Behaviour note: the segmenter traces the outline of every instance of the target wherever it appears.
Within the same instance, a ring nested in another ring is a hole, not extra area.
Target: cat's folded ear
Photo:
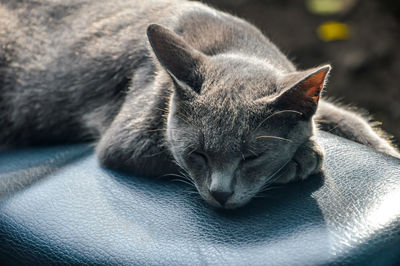
[[[278,80],[278,86],[284,89],[283,93],[277,96],[273,103],[277,107],[280,109],[289,109],[298,111],[306,118],[310,118],[316,111],[322,90],[324,87],[329,73],[331,69],[330,65],[323,65],[325,66],[318,67],[303,71],[291,73],[283,76]]]
[[[147,35],[151,46],[157,58],[161,65],[169,74],[173,79],[177,87],[178,91],[187,96],[200,93],[200,89],[203,81],[200,71],[201,66],[206,61],[206,56],[186,43],[184,39],[172,31],[162,26],[155,24],[153,24],[147,27]]]

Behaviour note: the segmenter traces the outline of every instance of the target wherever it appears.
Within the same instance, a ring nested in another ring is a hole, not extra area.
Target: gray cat
[[[15,1],[0,0],[0,143],[4,145],[20,145],[97,140],[96,150],[100,163],[106,167],[124,170],[143,176],[159,176],[183,172],[193,182],[201,196],[211,205],[232,209],[243,205],[261,190],[272,183],[300,180],[320,171],[323,152],[312,137],[317,127],[364,144],[397,157],[399,153],[374,131],[362,117],[319,99],[330,69],[328,65],[300,71],[255,27],[244,21],[196,2],[155,0],[77,1],[73,0]],[[320,121],[316,126],[313,120]]]

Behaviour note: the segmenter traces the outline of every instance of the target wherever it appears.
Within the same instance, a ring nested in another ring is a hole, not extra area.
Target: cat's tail
[[[315,120],[319,128],[320,129],[331,133],[357,142],[368,146],[382,152],[386,153],[395,157],[400,158],[400,153],[392,144],[388,135],[371,122],[370,124],[368,118],[364,118],[361,114],[354,112],[325,101],[320,101],[317,112],[315,116]]]

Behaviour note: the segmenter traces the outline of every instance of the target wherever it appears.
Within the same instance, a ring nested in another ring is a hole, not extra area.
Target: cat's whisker
[[[276,139],[285,141],[290,142],[294,142],[291,140],[286,138],[275,136],[259,136],[257,137],[256,138],[256,139],[267,138]]]
[[[180,172],[182,176],[183,177],[189,180],[190,180],[190,183],[191,181],[194,185],[194,181],[192,177],[189,177],[191,176],[187,174],[182,171],[180,171]]]
[[[181,177],[186,178],[192,182],[194,183],[194,180],[187,174],[187,170],[175,160],[172,161],[182,170],[179,170],[179,172],[181,175]]]
[[[164,174],[156,177],[158,179],[160,179],[166,177],[175,177],[182,178],[184,179],[185,177],[181,175],[173,173],[166,173],[168,174]]]
[[[201,200],[202,199],[199,193],[195,192],[197,193],[191,192],[186,193],[189,195],[190,195],[191,198],[193,198]]]
[[[254,151],[251,149],[249,149],[247,150],[255,156],[258,156],[258,154]]]
[[[186,117],[186,114],[190,113],[188,109],[187,110],[186,106],[181,103],[177,103],[178,109],[178,110],[182,110],[178,113],[185,115]]]
[[[191,150],[188,154],[190,155],[197,150],[197,146],[194,145],[190,148],[193,148],[193,150]]]
[[[267,198],[270,196],[268,195],[258,194],[252,197],[253,198]]]
[[[186,174],[184,172],[180,171],[180,174],[171,173],[167,174],[165,174],[159,177],[164,177],[168,176],[173,177],[179,177],[176,179],[171,180],[173,181],[180,181],[184,182],[189,183],[194,186],[194,182],[192,178]],[[183,180],[185,181],[182,181]]]
[[[136,128],[131,128],[132,131],[138,131],[151,132],[164,131],[168,130],[166,128],[152,129]],[[169,130],[178,131],[183,132],[189,135],[195,135],[192,132],[186,131],[182,129],[173,128],[169,128]]]
[[[157,153],[143,155],[143,158],[148,158],[156,156],[162,154],[166,152],[164,149],[163,151],[161,151]]]
[[[188,118],[184,118],[181,116],[176,114],[176,118],[177,117],[185,122],[186,124],[191,125],[193,125],[186,119]]]
[[[168,113],[169,110],[167,108],[163,109],[163,108],[154,107],[154,109],[161,111],[165,113]]]
[[[275,198],[275,196],[271,194],[267,194],[261,193],[262,194],[258,194],[252,198]]]
[[[196,190],[183,190],[183,192],[191,195],[198,195],[198,191]]]
[[[194,149],[190,151],[189,150],[188,155],[190,155],[197,149],[195,145],[193,144],[192,144],[188,146],[184,149],[184,153],[185,152],[190,149]]]
[[[179,143],[183,143],[181,142],[185,143],[191,140],[189,139],[184,139],[180,140],[174,140],[174,142]]]
[[[179,118],[189,125],[193,126],[192,123],[189,122],[190,119],[189,118],[185,113],[189,113],[188,112],[184,110],[186,112],[184,113],[180,112],[175,114],[175,116]],[[182,108],[181,106],[180,108]]]
[[[173,176],[177,177],[181,177],[183,176],[178,174],[172,173],[168,173],[170,174],[166,174],[159,176],[159,178],[166,177],[172,177]]]
[[[185,151],[191,150],[190,152],[188,154],[190,155],[191,154],[196,150],[197,146],[193,143],[185,147],[184,151],[187,152]],[[190,149],[194,149],[192,150]]]
[[[285,166],[286,168],[286,165],[292,160],[290,159],[289,159],[269,177],[267,182],[262,186],[264,187],[269,186],[274,182],[280,178],[282,174],[278,174]]]
[[[176,182],[181,182],[191,186],[193,186],[193,183],[190,182],[185,179],[172,179],[174,180],[170,180]]]
[[[261,193],[274,190],[280,189],[283,187],[281,186],[265,186],[260,190],[260,194]]]
[[[171,130],[179,132],[182,132],[189,135],[194,135],[194,133],[186,131],[187,130],[177,129],[169,129]]]
[[[186,134],[190,135],[194,135],[194,133],[181,129],[175,128],[169,128],[168,130],[176,131],[185,133]],[[168,129],[164,128],[162,129],[159,130],[161,131],[165,131]]]
[[[331,132],[340,126],[338,125],[335,126],[328,131],[329,132]]]
[[[284,113],[293,113],[301,115],[302,115],[304,114],[300,112],[295,110],[282,110],[280,111],[274,112],[274,113],[270,115],[266,118],[256,127],[254,131],[255,131],[259,128],[260,128],[262,124],[266,122],[267,120],[276,115]]]
[[[185,119],[190,120],[188,115],[186,114],[188,113],[186,109],[185,111],[184,109],[185,113],[181,112],[180,111],[177,115],[181,116],[179,117],[183,116]]]

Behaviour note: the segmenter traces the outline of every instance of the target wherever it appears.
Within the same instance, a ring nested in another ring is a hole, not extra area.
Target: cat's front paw
[[[275,183],[279,183],[281,184],[288,183],[293,181],[302,180],[313,174],[319,173],[321,170],[323,158],[324,156],[323,151],[315,141],[310,140],[300,146],[292,159],[285,168],[281,171],[280,176]]]

